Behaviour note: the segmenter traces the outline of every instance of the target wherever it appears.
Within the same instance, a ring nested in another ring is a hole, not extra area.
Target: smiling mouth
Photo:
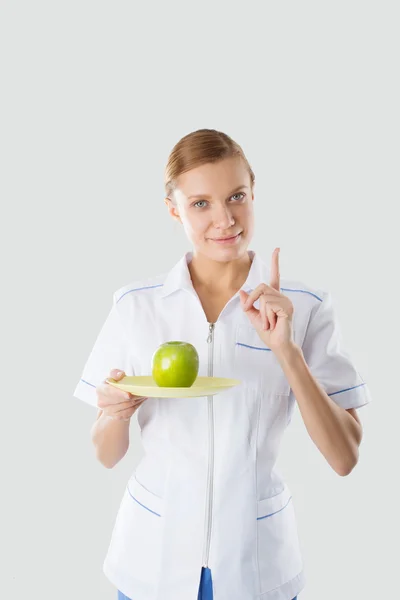
[[[211,238],[213,242],[214,241],[220,243],[227,243],[235,241],[240,236],[242,232],[239,232],[239,233],[233,236],[221,238]]]

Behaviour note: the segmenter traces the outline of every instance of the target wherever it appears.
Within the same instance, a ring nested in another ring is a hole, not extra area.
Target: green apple
[[[199,368],[199,357],[195,347],[190,343],[182,341],[169,341],[159,346],[152,356],[152,376],[157,385],[161,387],[191,387],[197,377]]]

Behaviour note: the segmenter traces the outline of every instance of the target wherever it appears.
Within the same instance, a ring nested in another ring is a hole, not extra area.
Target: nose
[[[235,222],[232,213],[230,209],[227,205],[219,205],[214,208],[213,220],[214,222],[214,227],[218,229],[226,230],[233,226]]]

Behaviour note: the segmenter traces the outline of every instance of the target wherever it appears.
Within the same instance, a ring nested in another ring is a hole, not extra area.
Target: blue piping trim
[[[257,350],[266,351],[271,351],[271,349],[269,348],[265,348],[257,347],[242,343],[238,342],[236,342],[236,346],[237,345],[253,349]]]
[[[365,381],[364,383],[358,385],[342,390],[329,394],[327,395],[330,396],[341,393],[357,388],[362,386],[366,385]]]
[[[138,291],[146,289],[150,289],[160,287],[161,287],[165,284],[156,284],[158,285],[146,286],[142,287],[133,289],[126,292],[118,299],[117,303],[127,294],[136,291]]]
[[[138,501],[131,493],[128,487],[127,489],[129,494],[132,498],[135,501],[141,506],[150,512],[156,515],[157,516],[161,517],[161,515],[153,511]]]
[[[270,517],[271,516],[280,512],[286,508],[292,498],[292,496],[291,495],[286,504],[286,505],[277,511],[275,511],[275,512],[261,517],[257,517],[257,520],[259,520]]]
[[[305,290],[297,289],[283,288],[279,288],[283,291],[300,292],[305,293],[311,295],[316,298],[321,302],[323,301],[322,299],[315,294],[311,292]]]
[[[96,387],[96,386],[82,379],[81,380],[82,382],[92,387]]]
[[[136,291],[138,291],[146,289],[151,289],[159,287],[163,287],[164,284],[158,284],[150,286],[146,286],[129,290],[122,295],[117,302],[117,303],[127,294]],[[281,288],[279,289],[283,291],[296,292],[305,293],[310,295],[322,302],[323,300],[315,294],[306,290],[297,289],[285,288]],[[254,291],[251,288],[250,291]]]

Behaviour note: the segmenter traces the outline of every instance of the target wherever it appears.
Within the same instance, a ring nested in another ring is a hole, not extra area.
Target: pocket
[[[265,394],[290,396],[290,386],[281,366],[273,351],[267,346],[263,342],[254,328],[250,325],[238,325],[236,329],[235,340],[235,376],[242,381],[245,385],[259,388],[261,392],[265,392]]]
[[[153,581],[160,566],[163,528],[164,524],[163,517],[163,499],[155,495],[141,485],[134,474],[128,482],[117,515],[107,555],[106,560],[116,570],[127,577],[136,578],[149,583]]]
[[[259,571],[261,588],[261,594],[269,591],[286,583],[298,575],[303,567],[294,508],[290,492],[285,484],[284,490],[274,497],[258,501],[257,520],[257,547]]]

